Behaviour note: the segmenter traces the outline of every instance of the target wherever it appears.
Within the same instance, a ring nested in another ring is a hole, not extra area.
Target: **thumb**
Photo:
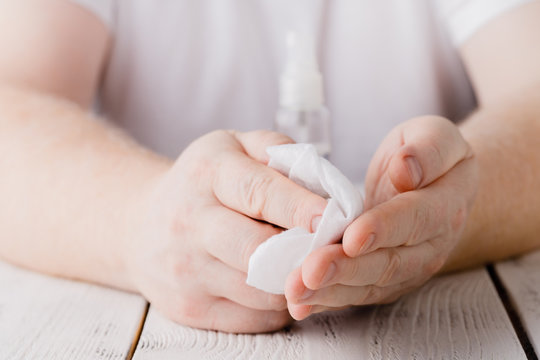
[[[388,174],[391,181],[398,192],[403,192],[421,188],[430,184],[445,174],[459,162],[472,156],[472,149],[462,136],[458,128],[447,119],[435,116],[427,116],[413,119],[405,123],[401,130],[402,146],[393,154],[388,167]]]

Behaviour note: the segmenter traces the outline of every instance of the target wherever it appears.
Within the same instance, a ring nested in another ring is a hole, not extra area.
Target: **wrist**
[[[125,199],[122,203],[122,213],[120,233],[114,244],[115,248],[113,252],[115,257],[114,262],[118,264],[119,278],[121,284],[119,287],[129,291],[140,292],[137,285],[137,272],[140,271],[137,259],[144,250],[141,246],[141,241],[143,237],[148,236],[148,215],[152,206],[155,191],[164,176],[172,166],[172,161],[165,159],[161,159],[146,165],[138,172],[138,176],[134,179],[127,179],[126,187],[128,186]]]

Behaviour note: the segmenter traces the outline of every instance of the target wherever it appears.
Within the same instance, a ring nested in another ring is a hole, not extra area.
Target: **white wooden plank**
[[[514,260],[510,260],[496,265],[496,270],[507,291],[514,306],[524,326],[533,347],[536,353],[540,355],[540,250],[536,252],[526,255]]]
[[[146,301],[140,296],[85,283],[55,278],[24,270],[0,261],[0,359],[125,359],[139,329],[141,320],[146,308]]]
[[[525,359],[525,355],[488,274],[483,268],[473,271],[441,277],[433,280],[417,291],[404,297],[396,303],[391,305],[357,308],[334,313],[321,314],[295,324],[288,330],[271,334],[251,335],[237,335],[193,329],[172,323],[151,308],[134,357],[135,360],[161,359],[352,359]]]

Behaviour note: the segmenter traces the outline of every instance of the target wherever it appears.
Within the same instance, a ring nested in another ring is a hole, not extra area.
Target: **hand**
[[[189,326],[235,332],[259,332],[279,329],[290,322],[284,296],[268,294],[245,284],[249,258],[259,244],[280,231],[278,227],[287,228],[301,226],[311,231],[312,220],[323,213],[326,203],[324,199],[295,184],[287,178],[265,165],[268,160],[265,150],[267,146],[292,142],[289,138],[276,133],[262,131],[249,133],[239,133],[228,131],[216,131],[197,140],[184,151],[172,168],[154,180],[143,193],[143,199],[131,217],[134,232],[126,245],[126,267],[135,286],[148,300],[169,318]]]
[[[294,271],[288,278],[286,292],[290,313],[296,319],[302,319],[313,313],[355,305],[392,302],[405,293],[422,284],[439,271],[460,238],[477,190],[477,164],[470,147],[454,124],[444,118],[429,116],[410,120],[396,127],[384,140],[371,162],[366,179],[366,211],[347,228],[344,234],[342,244],[332,244],[316,250],[306,258],[301,268]]]

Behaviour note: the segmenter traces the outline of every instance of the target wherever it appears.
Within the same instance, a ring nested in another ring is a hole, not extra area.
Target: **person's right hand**
[[[127,238],[125,257],[126,268],[133,284],[157,309],[175,321],[189,326],[233,332],[264,332],[282,328],[291,321],[284,296],[269,294],[246,285],[246,279],[249,258],[258,245],[284,228],[300,226],[312,232],[312,224],[324,211],[327,201],[301,187],[267,166],[268,156],[265,151],[267,146],[293,142],[290,138],[274,132],[262,131],[243,133],[228,131],[216,131],[198,139],[184,151],[170,170],[155,179],[142,194],[142,200],[129,217],[132,224],[131,236]]]

